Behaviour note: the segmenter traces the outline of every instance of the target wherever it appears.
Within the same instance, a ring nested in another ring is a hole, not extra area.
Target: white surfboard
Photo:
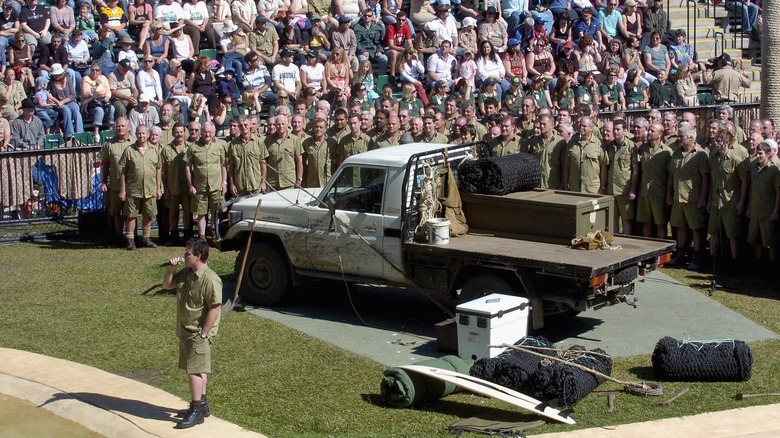
[[[415,365],[403,365],[397,367],[450,383],[480,395],[497,399],[553,420],[568,424],[575,424],[574,420],[560,411],[532,397],[486,380],[468,375],[434,367]]]

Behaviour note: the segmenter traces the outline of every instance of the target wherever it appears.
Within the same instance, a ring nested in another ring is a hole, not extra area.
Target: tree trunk
[[[780,48],[780,4],[775,5],[775,0],[764,1],[762,9],[763,21],[761,36],[761,99],[760,112],[762,118],[770,118],[777,124],[780,120],[780,57],[777,52]]]

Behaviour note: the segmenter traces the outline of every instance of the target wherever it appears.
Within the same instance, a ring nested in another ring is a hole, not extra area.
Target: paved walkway
[[[206,419],[205,423],[186,430],[173,429],[176,420],[175,416],[178,410],[187,408],[188,402],[164,391],[134,380],[122,377],[88,366],[24,351],[0,348],[0,393],[28,401],[107,437],[139,438],[158,437],[214,437],[261,438],[265,436],[243,429],[236,425],[212,416]]]

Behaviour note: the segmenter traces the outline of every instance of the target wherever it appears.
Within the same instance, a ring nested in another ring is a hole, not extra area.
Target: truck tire
[[[263,243],[255,243],[250,247],[239,295],[252,305],[261,306],[270,306],[278,304],[284,297],[289,288],[290,278],[287,268],[286,262],[276,249]],[[244,254],[244,249],[236,257],[235,273],[239,273]]]
[[[638,268],[635,264],[634,266],[630,266],[614,274],[613,283],[623,285],[629,284],[635,280],[638,276]]]
[[[497,275],[491,274],[478,274],[466,280],[458,295],[453,299],[453,307],[489,294],[494,293],[509,295],[523,296],[522,291],[518,291],[504,279]]]

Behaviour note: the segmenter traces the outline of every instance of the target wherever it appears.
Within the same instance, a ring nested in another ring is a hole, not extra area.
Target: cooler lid
[[[498,316],[518,310],[522,310],[529,306],[529,299],[522,297],[493,293],[459,305],[456,308],[456,313],[461,314],[492,317]]]

